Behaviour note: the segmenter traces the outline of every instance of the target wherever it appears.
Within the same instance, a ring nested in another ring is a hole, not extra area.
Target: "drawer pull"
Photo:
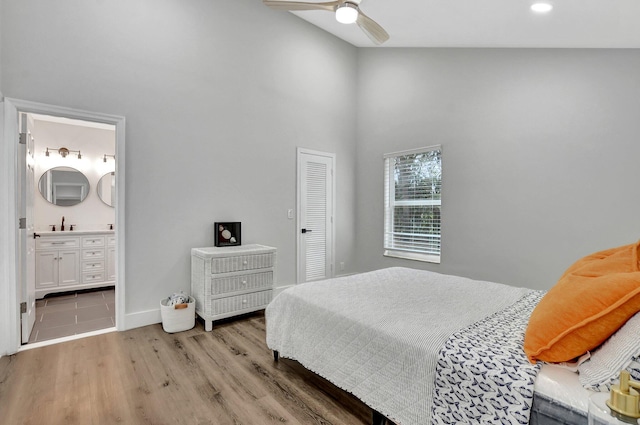
[[[66,242],[51,242],[52,245],[62,245],[66,244]]]
[[[241,283],[242,285],[246,285],[247,283],[246,279],[245,281],[244,279]]]
[[[247,302],[247,299],[243,299],[242,302],[244,304],[248,303]]]
[[[247,259],[246,261],[245,259],[243,262],[243,265],[247,265],[248,263]]]

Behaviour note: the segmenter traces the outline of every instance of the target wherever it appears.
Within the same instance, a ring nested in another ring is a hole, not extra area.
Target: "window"
[[[384,240],[384,255],[436,263],[440,263],[441,241],[441,146],[434,146],[410,151],[398,152],[385,155],[385,217]]]

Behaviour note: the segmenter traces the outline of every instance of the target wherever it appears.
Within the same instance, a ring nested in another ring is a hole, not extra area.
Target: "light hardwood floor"
[[[160,324],[122,332],[115,332],[25,351],[0,358],[0,424],[33,425],[148,424],[152,425],[171,424],[216,425],[237,424],[296,424],[355,425],[371,423],[371,411],[363,403],[292,361],[284,359],[274,363],[272,352],[266,347],[264,316],[260,313],[214,325],[213,332],[205,332],[200,321],[193,330],[172,334],[165,333]]]

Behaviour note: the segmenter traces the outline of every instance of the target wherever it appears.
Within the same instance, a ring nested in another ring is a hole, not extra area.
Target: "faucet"
[[[61,228],[59,229],[62,231],[64,231],[64,216],[62,216]]]

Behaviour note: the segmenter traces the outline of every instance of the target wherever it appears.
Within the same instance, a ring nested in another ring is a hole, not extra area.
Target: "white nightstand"
[[[276,257],[276,248],[255,244],[238,246],[194,248],[191,251],[191,295],[196,299],[196,313],[205,320],[205,331],[212,331],[213,321],[263,309],[269,304],[273,296],[274,272]]]

